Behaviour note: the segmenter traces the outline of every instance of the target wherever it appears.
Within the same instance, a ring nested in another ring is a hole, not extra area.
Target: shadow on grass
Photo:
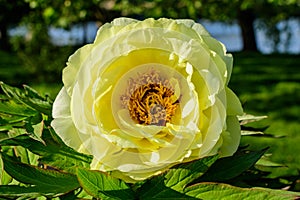
[[[296,174],[300,166],[299,154],[300,150],[300,122],[300,57],[297,55],[271,55],[249,54],[239,53],[234,55],[234,66],[230,86],[237,94],[240,98],[244,106],[245,112],[260,115],[269,115],[268,119],[258,123],[257,126],[271,126],[265,131],[278,136],[283,135],[287,137],[278,139],[250,137],[245,138],[242,142],[258,149],[267,146],[271,146],[269,153],[273,154],[271,158],[275,161],[285,164],[291,169],[276,169],[275,172],[281,174]]]
[[[237,54],[235,57],[235,64],[231,81],[230,86],[238,95],[246,106],[246,110],[257,112],[262,114],[266,112],[272,112],[282,118],[286,119],[287,121],[292,120],[300,120],[300,63],[300,57],[293,55],[268,55],[264,56],[255,54],[254,55],[250,54],[249,56],[242,54]]]

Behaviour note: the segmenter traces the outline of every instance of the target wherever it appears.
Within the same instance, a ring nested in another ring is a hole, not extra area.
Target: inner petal
[[[187,68],[188,62],[184,60],[180,60],[177,55],[157,49],[144,49],[131,52],[117,59],[101,72],[101,77],[93,89],[93,96],[95,97],[94,112],[95,117],[101,130],[101,135],[119,147],[124,148],[124,152],[128,149],[136,149],[137,152],[151,151],[163,148],[172,144],[175,136],[181,138],[185,135],[193,135],[199,132],[197,126],[199,118],[199,103],[195,88],[191,82],[190,77],[194,72]],[[146,118],[142,119],[140,112],[146,109]],[[145,147],[146,142],[153,144],[150,149]],[[129,139],[131,143],[125,143]]]
[[[129,114],[130,118],[129,120],[137,124],[144,125],[166,126],[167,123],[173,123],[172,119],[179,119],[178,115],[181,115],[180,108],[180,101],[181,95],[179,82],[185,78],[175,70],[161,64],[154,63],[143,64],[132,69],[122,76],[116,85],[113,92],[112,99],[112,108],[117,114],[119,109],[126,110]],[[118,122],[119,116],[114,116],[116,121]],[[173,116],[177,115],[177,117]]]

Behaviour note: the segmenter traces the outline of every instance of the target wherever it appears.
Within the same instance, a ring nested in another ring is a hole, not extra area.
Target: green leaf
[[[263,155],[258,161],[257,163],[256,161],[256,165],[257,165],[265,167],[285,167],[285,165],[271,161],[270,159],[270,155]]]
[[[261,132],[245,131],[243,131],[241,132],[242,136],[251,136],[260,137],[267,138],[278,139],[286,137],[286,135],[275,135]]]
[[[270,127],[268,126],[266,126],[257,128],[245,126],[242,125],[241,128],[241,135],[245,136],[254,135],[264,135],[264,131],[268,128]]]
[[[43,163],[48,164],[51,166],[55,166],[61,169],[63,169],[69,172],[76,173],[76,169],[73,167],[80,167],[89,168],[89,166],[92,160],[92,156],[80,153],[69,147],[59,138],[52,128],[48,128],[50,129],[44,129],[43,131],[42,138],[45,142],[48,148],[49,148],[49,152],[50,154],[44,156],[39,160]]]
[[[3,113],[14,115],[23,116],[33,116],[37,114],[37,111],[24,105],[15,103],[16,102],[9,100],[11,101],[6,101],[0,102],[0,111],[1,115]]]
[[[25,116],[11,115],[3,115],[3,112],[1,116],[2,120],[1,125],[6,125],[8,124],[18,126],[19,123],[19,127],[22,126],[24,126],[24,121],[29,117]]]
[[[55,168],[74,174],[76,173],[76,167],[90,168],[90,162],[91,162],[89,158],[86,160],[79,159],[75,157],[71,157],[62,153],[63,152],[58,152],[60,153],[50,154],[46,155],[48,156],[43,156],[43,157],[39,159],[41,165],[43,165],[50,168]]]
[[[168,170],[164,173],[160,175],[154,177],[147,181],[137,190],[140,195],[141,199],[194,199],[183,194],[183,191],[186,186],[187,185],[204,174],[214,162],[218,159],[218,154],[213,156],[207,157],[187,163],[183,163],[175,166]]]
[[[206,173],[197,180],[197,182],[209,181],[212,182],[220,182],[224,181],[229,180],[239,175],[252,166],[262,157],[267,150],[268,149],[264,149],[260,151],[251,152],[247,152],[239,153],[229,157],[222,158],[218,160],[208,169]]]
[[[13,158],[2,153],[1,155],[3,160],[4,166],[5,171],[11,176],[18,181],[27,184],[33,185],[44,188],[47,188],[54,193],[65,193],[73,190],[79,187],[78,181],[74,175],[53,170],[47,170],[33,166],[18,162],[13,159]]]
[[[137,196],[138,194],[139,199],[144,200],[162,200],[160,199],[167,200],[176,200],[183,199],[187,200],[192,199],[190,200],[196,199],[196,198],[188,196],[184,194],[172,189],[172,188],[166,186],[165,183],[164,176],[156,176],[152,178],[147,180],[137,191]]]
[[[13,198],[18,199],[16,198],[21,197],[24,199],[30,199],[35,198],[41,196],[41,194],[37,191],[36,187],[25,187],[14,185],[1,185],[0,188],[0,197]],[[46,194],[48,194],[47,192]]]
[[[241,188],[221,183],[209,183],[205,182],[194,185],[188,187],[184,190],[186,195],[194,197],[199,199],[206,200],[213,200],[217,199],[228,200],[262,200],[266,199],[279,200],[291,200],[296,199],[300,197],[300,193],[293,192],[280,190],[276,190],[263,188]]]
[[[239,120],[241,125],[242,125],[250,123],[257,121],[259,121],[267,118],[267,116],[256,116],[248,114],[244,114],[243,116],[239,116],[238,118]]]
[[[96,198],[107,199],[118,199],[122,200],[129,199],[135,199],[134,193],[131,189],[126,183],[121,180],[105,174],[99,171],[94,171],[78,168],[77,171],[77,176],[80,183],[80,184],[85,191],[91,195]]]
[[[25,120],[29,117],[23,116],[6,116],[2,115],[1,118],[0,127],[0,131],[6,132],[12,130],[13,128],[17,128],[24,127],[25,123]]]
[[[0,158],[0,185],[4,185],[8,184],[12,181],[12,177],[7,174],[7,172],[5,172],[3,164],[2,158]]]
[[[25,86],[25,91],[22,91],[21,89],[7,85],[0,81],[0,85],[5,94],[10,98],[26,105],[33,109],[45,114],[49,116],[51,116],[52,110],[52,102],[51,102],[45,98],[44,98],[37,94],[37,92],[32,92],[34,91],[33,89],[29,89],[29,86]]]
[[[11,138],[0,141],[0,146],[21,146],[27,149],[33,153],[42,156],[39,160],[42,164],[46,164],[53,167],[69,172],[75,173],[75,167],[84,167],[88,168],[91,161],[92,157],[88,155],[82,154],[76,151],[62,143],[58,143],[51,139],[50,141],[51,134],[55,134],[48,129],[44,129],[43,132],[47,135],[48,139],[43,143],[41,141],[31,137],[30,135],[26,134],[21,135]]]
[[[47,98],[47,96],[45,97],[41,96],[37,91],[27,85],[23,85],[25,92],[26,95],[31,98],[39,99],[43,101],[46,100],[50,103],[54,103],[50,100],[52,99]]]
[[[33,199],[42,196],[53,196],[57,194],[57,193],[52,191],[52,188],[46,187],[33,186],[27,187],[16,185],[1,185],[0,188],[0,197],[14,198],[15,199],[19,197],[22,197],[22,199]]]
[[[54,147],[55,148],[59,148],[57,147],[61,148],[70,149],[71,151],[71,148],[66,145],[62,140],[55,132],[53,129],[54,128],[49,127],[48,128],[44,128],[42,134],[42,139],[50,146]]]
[[[48,151],[50,150],[44,144],[37,140],[33,138],[28,134],[24,134],[14,137],[10,138],[0,141],[0,146],[21,146],[36,154],[40,155],[44,155]]]
[[[174,167],[168,170],[164,176],[165,180],[165,182],[164,180],[166,186],[178,191],[182,191],[185,186],[201,176],[205,173],[214,162],[218,159],[218,155],[214,155],[214,156],[207,157],[197,160],[190,162],[177,165]]]

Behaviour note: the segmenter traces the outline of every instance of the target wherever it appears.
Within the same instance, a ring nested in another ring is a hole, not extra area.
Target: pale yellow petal
[[[196,31],[198,35],[203,36],[210,36],[210,35],[207,31],[201,24],[197,23],[193,20],[187,19],[176,19],[176,21],[180,23],[185,25],[188,28],[190,28]]]
[[[67,67],[63,69],[63,79],[64,87],[66,88],[67,92],[71,97],[72,94],[72,89],[75,83],[78,76],[78,73],[81,67],[82,67],[82,63],[90,56],[91,49],[94,47],[90,44],[89,44],[82,47],[76,51],[73,55],[70,56],[67,63]]]
[[[232,90],[227,87],[226,88],[227,104],[227,115],[242,115],[243,113],[243,109],[240,101],[236,95]]]
[[[233,64],[233,60],[232,55],[226,52],[226,48],[224,44],[223,44],[217,40],[211,37],[205,37],[204,35],[203,39],[206,45],[213,51],[222,59],[226,66],[227,70],[226,79],[227,77],[226,85],[227,85],[230,79],[232,71]]]
[[[77,129],[82,133],[86,134],[90,132],[93,127],[97,125],[95,120],[92,119],[94,118],[90,116],[92,113],[93,105],[91,104],[86,104],[84,96],[85,95],[80,92],[80,88],[78,84],[75,84],[72,95],[71,100],[71,113],[72,119]]]
[[[67,92],[66,91],[65,87],[63,87],[58,94],[53,104],[53,108],[52,113],[53,118],[64,118],[69,117],[71,116],[70,107],[70,103],[71,99]]]
[[[223,140],[223,143],[219,150],[220,154],[222,157],[229,156],[233,155],[237,150],[240,143],[241,133],[239,122],[236,116],[229,116],[226,121],[227,125],[227,131],[223,132],[221,136]]]
[[[55,118],[51,123],[51,125],[60,138],[62,139],[65,144],[71,147],[77,151],[83,153],[90,154],[91,152],[86,148],[83,146],[85,140],[88,139],[88,136],[79,132],[74,125],[72,121],[71,117],[67,117],[69,118]]]
[[[113,37],[120,32],[120,30],[129,24],[134,23],[139,21],[131,18],[121,17],[122,18],[118,18],[114,19],[111,23],[106,23],[100,27],[98,31],[97,32],[96,38],[94,43],[99,43],[112,37]]]
[[[226,108],[224,104],[218,98],[215,103],[216,105],[211,108],[210,117],[210,122],[206,125],[208,126],[207,131],[205,134],[203,132],[203,144],[201,147],[201,157],[204,156],[210,152],[218,141],[223,130],[224,124],[225,126],[226,114]]]

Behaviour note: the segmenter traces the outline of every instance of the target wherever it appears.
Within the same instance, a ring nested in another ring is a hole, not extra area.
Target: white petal
[[[71,99],[67,92],[66,91],[65,87],[63,87],[58,94],[53,104],[53,108],[52,113],[53,118],[60,118],[69,117],[71,116],[70,109],[70,103]]]
[[[51,125],[55,131],[58,135],[64,142],[67,145],[80,152],[89,154],[90,152],[85,148],[83,144],[84,142],[88,137],[88,136],[79,132],[78,131],[74,125],[72,121],[71,117],[67,117],[69,118],[58,118],[54,119],[51,123]]]

